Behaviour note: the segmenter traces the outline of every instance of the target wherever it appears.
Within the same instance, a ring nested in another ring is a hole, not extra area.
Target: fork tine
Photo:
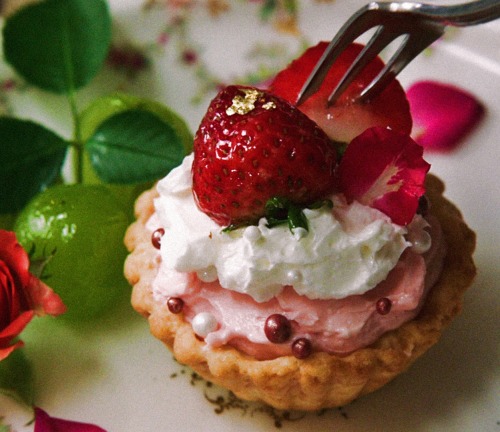
[[[372,4],[368,4],[356,12],[342,27],[335,37],[334,37],[304,84],[297,98],[296,105],[299,105],[317,91],[324,80],[331,66],[348,45],[368,30],[373,27],[373,18],[371,14],[377,11],[372,10]]]
[[[351,65],[330,95],[328,99],[328,106],[331,106],[366,66],[386,47],[400,35],[399,33],[392,32],[382,25],[380,25],[375,33]]]
[[[416,31],[404,34],[404,38],[399,47],[376,77],[372,81],[371,83],[364,88],[357,99],[358,101],[363,102],[375,97],[379,93],[417,56],[426,48],[444,34],[445,27],[441,25],[433,23],[427,23],[427,25],[420,24],[420,31]],[[421,31],[425,28],[425,32]]]
[[[376,77],[363,89],[357,99],[359,102],[363,102],[372,98],[381,92],[397,75],[420,51],[416,52],[415,55],[407,55],[408,51],[404,51],[409,39],[409,35],[405,35],[405,37],[397,51],[386,64]]]
[[[500,18],[500,0],[475,0],[477,1],[448,6],[438,6],[422,3],[398,1],[374,1],[357,11],[343,26],[330,43],[311,73],[299,93],[296,104],[300,104],[317,91],[335,61],[348,45],[371,28],[379,26],[379,29],[358,56],[328,98],[327,103],[330,107],[366,65],[388,45],[399,37],[403,37],[403,42],[381,71],[354,101],[362,102],[376,95],[398,75],[401,70],[434,41],[444,34],[447,25],[464,26],[478,24]]]

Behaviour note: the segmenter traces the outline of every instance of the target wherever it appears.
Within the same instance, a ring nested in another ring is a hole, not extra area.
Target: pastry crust
[[[140,313],[148,318],[152,334],[166,344],[179,362],[187,365],[207,380],[229,389],[240,398],[248,400],[259,400],[279,409],[313,410],[344,405],[358,397],[378,389],[404,371],[420,356],[438,341],[443,330],[462,308],[463,294],[473,281],[476,271],[472,258],[475,245],[475,234],[464,222],[460,211],[443,196],[444,183],[433,175],[427,175],[427,196],[431,204],[432,213],[440,220],[448,247],[442,274],[435,286],[431,290],[419,315],[399,328],[383,335],[373,344],[344,356],[318,352],[305,359],[300,360],[291,355],[270,360],[259,361],[231,347],[209,348],[206,344],[195,337],[190,324],[184,321],[182,314],[177,315],[170,313],[166,305],[157,303],[153,300],[152,283],[158,270],[157,253],[151,243],[151,234],[144,225],[154,211],[153,203],[156,193],[154,188],[142,194],[136,204],[137,221],[127,231],[125,242],[131,252],[125,264],[125,275],[133,286],[132,305]]]

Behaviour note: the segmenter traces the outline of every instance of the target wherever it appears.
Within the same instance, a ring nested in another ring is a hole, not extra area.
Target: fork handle
[[[476,0],[476,1],[454,5],[442,6],[423,4],[418,5],[416,9],[420,13],[442,24],[446,25],[462,27],[485,23],[500,18],[500,0]]]

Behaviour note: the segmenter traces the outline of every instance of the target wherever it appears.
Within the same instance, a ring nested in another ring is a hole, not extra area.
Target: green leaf
[[[34,395],[33,380],[33,374],[31,365],[25,356],[23,350],[17,349],[10,354],[7,358],[0,362],[0,392],[15,399],[20,402],[22,402],[29,406],[33,404]]]
[[[178,135],[173,127],[154,114],[144,110],[128,110],[117,114],[104,121],[96,130],[93,136],[85,143],[85,147],[89,154],[91,163],[98,176],[104,181],[110,183],[135,183],[149,181],[163,177],[172,169],[181,163],[185,155],[185,150],[182,138]]]
[[[100,124],[110,117],[123,111],[136,110],[147,111],[156,115],[162,120],[167,123],[172,127],[182,140],[187,154],[192,151],[193,136],[188,126],[183,118],[170,108],[154,100],[139,97],[129,94],[117,92],[96,99],[81,112],[80,119],[80,124],[82,139],[85,141],[91,137]]]
[[[298,11],[296,0],[285,0],[284,3],[285,10],[290,14],[292,15],[296,15]]]
[[[68,143],[51,131],[33,122],[6,117],[0,117],[0,153],[2,157],[2,165],[0,171],[0,213],[13,213],[22,209],[27,202],[38,193],[50,185],[59,175],[66,154]]]
[[[265,0],[263,5],[261,7],[260,14],[260,18],[264,21],[268,21],[273,13],[275,12],[277,7],[276,0]]]
[[[107,55],[111,38],[111,19],[106,0],[45,0],[24,7],[8,19],[3,29],[4,53],[7,61],[30,83],[43,89],[57,93],[69,92],[84,86],[95,76],[100,69]]]
[[[80,114],[80,127],[81,137],[84,142],[91,138],[100,124],[112,116],[122,112],[134,109],[151,112],[170,125],[183,142],[186,154],[192,151],[193,136],[187,124],[181,116],[165,105],[156,101],[124,93],[116,92],[93,100]],[[137,184],[127,185],[119,184],[107,185],[126,206],[129,210],[131,220],[135,219],[133,212],[133,205],[138,195],[146,189],[152,187],[151,181]],[[83,177],[83,182],[89,184],[99,184],[103,181],[96,174],[90,162],[89,152],[84,152]]]

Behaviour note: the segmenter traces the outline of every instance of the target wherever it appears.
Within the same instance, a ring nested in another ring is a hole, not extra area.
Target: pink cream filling
[[[343,299],[313,300],[297,294],[291,286],[286,286],[281,293],[269,301],[261,303],[256,302],[250,296],[222,288],[217,281],[209,283],[201,281],[195,273],[163,272],[162,289],[169,288],[161,293],[178,297],[184,301],[183,313],[186,320],[191,323],[196,315],[203,312],[210,312],[218,320],[218,328],[205,337],[207,345],[215,347],[230,345],[260,360],[264,360],[292,354],[291,346],[293,341],[299,338],[306,338],[311,341],[313,350],[339,354],[347,354],[374,342],[383,334],[414,318],[420,310],[429,289],[435,284],[441,272],[445,249],[439,222],[431,216],[427,218],[432,241],[432,247],[423,255],[417,254],[410,248],[403,253],[398,263],[383,282],[364,294],[351,296]],[[279,344],[271,343],[265,335],[264,326],[267,317],[276,313],[285,315],[292,323],[292,335],[289,341]],[[388,298],[392,304],[390,312],[384,315],[377,312],[376,303],[380,298]]]

